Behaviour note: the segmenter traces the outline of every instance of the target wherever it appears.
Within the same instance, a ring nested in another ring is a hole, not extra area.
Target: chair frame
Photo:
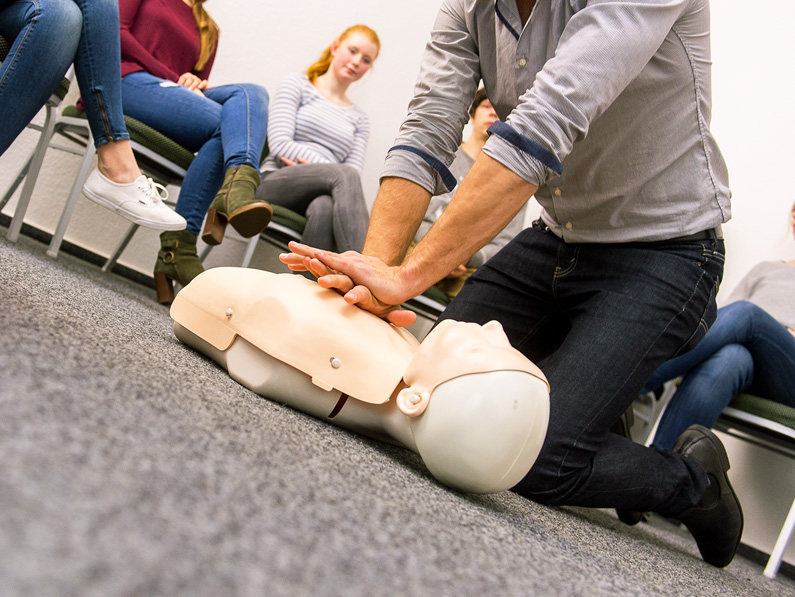
[[[52,138],[57,131],[58,121],[57,110],[62,103],[63,98],[54,92],[43,107],[45,112],[45,119],[43,125],[28,124],[28,128],[40,131],[40,136],[31,155],[20,170],[13,182],[0,200],[0,211],[4,208],[19,186],[24,181],[23,187],[7,232],[7,239],[12,242],[16,242],[19,236],[25,215],[29,206],[37,180],[41,170],[47,149],[51,144]],[[74,70],[71,66],[65,75],[66,89],[70,86],[74,78]]]
[[[717,422],[715,428],[727,434],[780,454],[795,460],[795,429],[786,426],[766,418],[734,408],[730,406],[725,408]],[[785,549],[795,530],[795,499],[794,499],[763,572],[766,577],[775,578],[782,562]]]

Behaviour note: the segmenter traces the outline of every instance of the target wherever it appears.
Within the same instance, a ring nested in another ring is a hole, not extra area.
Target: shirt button
[[[562,192],[560,188],[556,188],[554,192],[555,195],[559,197],[560,195],[561,197]]]
[[[518,62],[519,66],[521,67],[525,67],[527,63],[527,60],[524,58],[520,58]]]
[[[567,230],[571,230],[573,226],[571,222],[570,221],[566,223],[565,226]]]

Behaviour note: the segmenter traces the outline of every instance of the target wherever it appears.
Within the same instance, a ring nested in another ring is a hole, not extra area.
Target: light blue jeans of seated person
[[[198,234],[204,217],[215,195],[223,183],[224,173],[229,167],[246,164],[258,170],[267,132],[268,94],[262,86],[251,84],[234,84],[210,88],[198,94],[172,81],[159,78],[143,71],[127,74],[122,80],[123,113],[155,129],[189,150],[197,153],[185,176],[175,210],[186,219],[188,232]]]
[[[795,408],[795,337],[781,324],[760,307],[748,301],[737,301],[719,309],[715,323],[697,346],[692,350],[661,365],[646,385],[644,391],[654,390],[669,380],[684,376],[683,380],[663,413],[652,445],[661,449],[671,449],[679,435],[690,425],[699,424],[709,428],[713,426],[723,410],[738,393],[746,392],[790,406]]]
[[[120,50],[118,5],[116,0],[0,0],[0,34],[12,43],[11,50],[0,66],[0,155],[6,150],[54,92],[72,62],[96,146],[109,142],[129,138],[122,114],[120,88]]]

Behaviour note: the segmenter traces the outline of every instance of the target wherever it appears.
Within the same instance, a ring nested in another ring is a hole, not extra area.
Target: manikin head
[[[539,453],[545,437],[549,414],[549,386],[542,372],[530,361],[510,345],[500,324],[495,321],[483,325],[445,320],[432,331],[421,344],[403,376],[406,386],[397,396],[397,407],[409,417],[418,451],[431,472],[440,481],[468,492],[491,492],[511,488],[528,472]]]

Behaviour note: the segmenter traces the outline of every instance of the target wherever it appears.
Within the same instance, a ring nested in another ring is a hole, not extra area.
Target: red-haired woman
[[[320,59],[305,72],[288,75],[278,87],[270,108],[268,130],[269,157],[263,165],[263,179],[256,198],[283,206],[308,217],[302,240],[311,246],[337,251],[362,250],[369,218],[360,180],[369,133],[369,122],[366,114],[346,97],[347,89],[370,69],[380,50],[380,42],[375,31],[364,25],[354,25],[342,33],[323,53]]]

